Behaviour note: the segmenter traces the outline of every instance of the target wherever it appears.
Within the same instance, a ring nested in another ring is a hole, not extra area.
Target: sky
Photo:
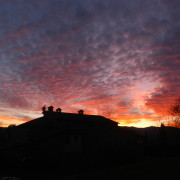
[[[130,126],[143,127],[156,125],[163,116],[168,112],[168,108],[179,95],[180,79],[180,0],[37,0],[0,0],[0,125],[5,126],[12,124],[17,125],[38,117],[42,116],[41,109],[43,105],[49,106],[52,105],[56,108],[60,107],[63,112],[76,113],[79,109],[83,109],[85,114],[91,114],[102,115],[118,122],[124,126]]]

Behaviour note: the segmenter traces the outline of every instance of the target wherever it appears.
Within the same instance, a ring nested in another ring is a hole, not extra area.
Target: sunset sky
[[[141,127],[156,125],[159,121],[159,117],[165,115],[169,107],[180,94],[179,90],[180,84],[180,0],[0,0],[0,121],[1,125],[6,126],[10,124],[19,124],[32,119],[42,116],[40,108],[44,105],[52,105],[56,108],[61,107],[62,111],[76,113],[79,109],[83,109],[86,114],[93,114],[102,115],[117,121],[122,125],[127,125]]]

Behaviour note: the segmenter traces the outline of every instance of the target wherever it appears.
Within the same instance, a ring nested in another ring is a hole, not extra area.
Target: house
[[[39,166],[44,167],[51,167],[53,168],[58,167],[61,169],[75,169],[80,167],[93,166],[118,160],[118,154],[125,148],[121,146],[121,141],[125,142],[124,137],[123,138],[119,132],[118,123],[102,116],[96,115],[86,115],[83,110],[80,110],[76,113],[68,113],[64,112],[59,108],[54,111],[54,107],[50,106],[47,110],[44,106],[42,109],[43,116],[39,118],[29,121],[14,127],[11,133],[10,143],[6,147],[2,153],[7,155],[9,159],[19,165],[35,167]]]

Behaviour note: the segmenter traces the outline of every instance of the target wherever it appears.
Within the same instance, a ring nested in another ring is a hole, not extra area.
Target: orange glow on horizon
[[[0,115],[0,126],[3,127],[8,127],[8,126],[13,124],[14,125],[18,125],[26,122],[30,120],[33,120],[31,119],[24,119],[16,117],[8,116],[4,115]]]
[[[114,114],[111,114],[109,117],[108,114],[98,114],[96,115],[101,115],[105,117],[113,120],[119,123],[118,127],[119,126],[126,126],[143,127],[154,126],[155,124],[153,120],[153,119],[150,118],[150,116],[136,115],[128,115],[120,117]],[[36,117],[34,114],[34,118],[32,115],[32,118],[24,118],[14,117],[10,115],[9,116],[5,115],[0,115],[0,122],[2,127],[7,127],[12,124],[18,125],[34,119],[42,116],[40,112],[38,116],[36,113]],[[85,114],[90,115],[92,115],[95,114],[89,111],[85,111]]]
[[[148,119],[139,119],[141,120],[137,120],[140,122],[132,123],[127,124],[129,123],[121,123],[123,124],[119,123],[118,126],[121,126],[133,127],[140,128],[144,128],[152,126],[156,126],[158,125]]]

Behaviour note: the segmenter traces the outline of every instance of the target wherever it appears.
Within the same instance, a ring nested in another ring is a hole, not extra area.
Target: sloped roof
[[[41,126],[49,124],[51,121],[53,124],[53,121],[66,121],[76,123],[85,123],[102,124],[114,125],[114,126],[118,124],[118,123],[114,121],[109,119],[102,116],[96,115],[89,115],[70,113],[65,113],[61,112],[61,113],[54,112],[50,112],[46,111],[44,114],[44,116],[24,123],[19,125],[20,126]]]

